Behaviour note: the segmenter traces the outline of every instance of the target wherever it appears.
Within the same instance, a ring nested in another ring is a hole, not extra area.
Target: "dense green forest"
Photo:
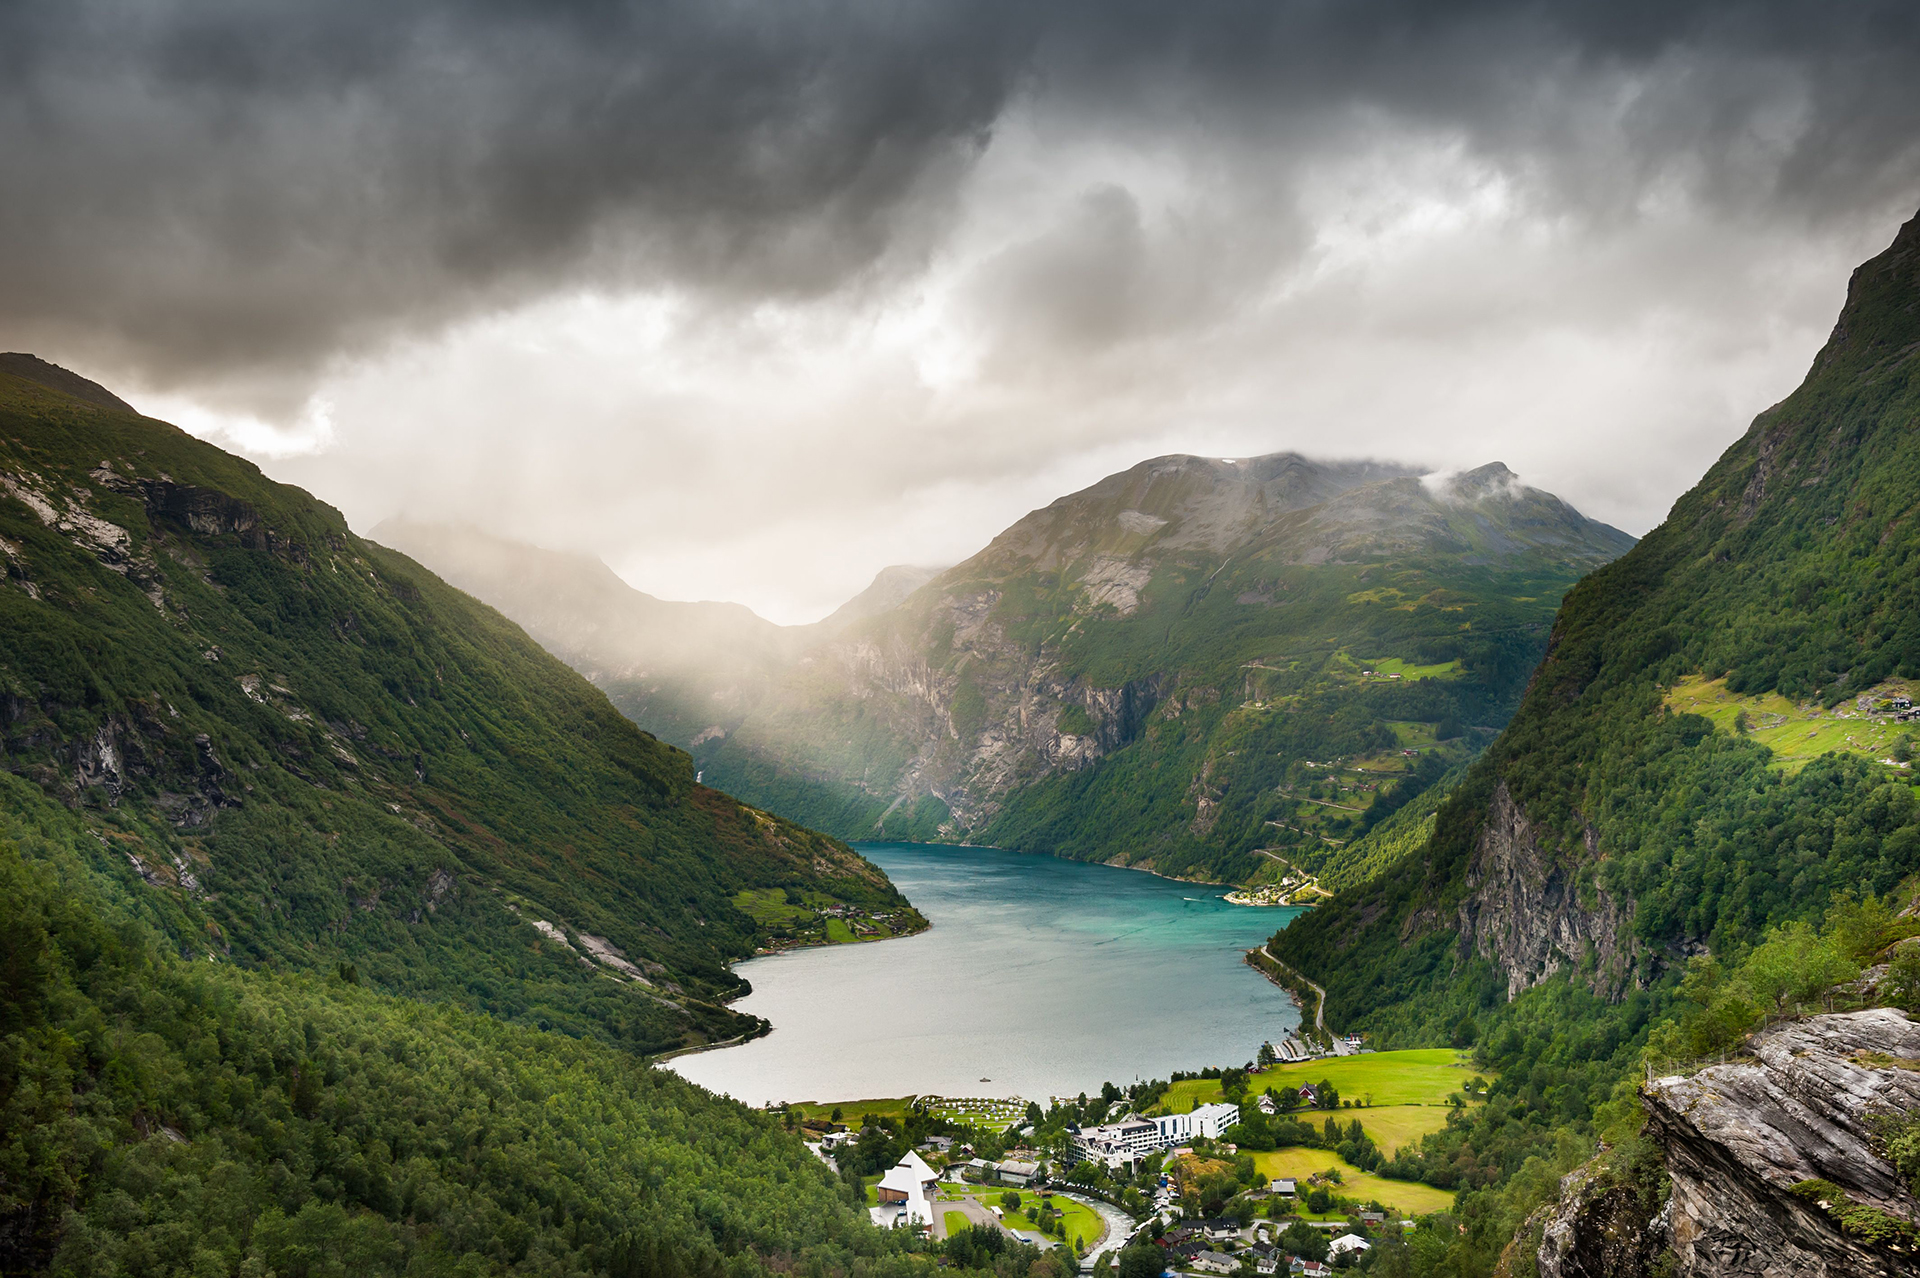
[[[6,710],[0,753],[9,772],[84,815],[106,855],[184,903],[171,944],[180,952],[266,967],[325,971],[352,962],[365,983],[650,1051],[752,1031],[756,1023],[719,1005],[742,989],[725,964],[752,951],[764,933],[732,900],[743,887],[790,887],[873,908],[908,909],[881,873],[845,846],[696,785],[688,756],[635,728],[584,680],[539,649],[515,626],[402,557],[354,537],[336,511],[167,425],[52,387],[61,370],[17,358],[0,382],[0,698]]]
[[[0,812],[0,1272],[72,1275],[277,1275],[281,1277],[601,1273],[621,1278],[739,1278],[778,1273],[900,1278],[932,1271],[922,1244],[871,1227],[854,1190],[771,1117],[706,1092],[614,1046],[370,990],[350,963],[331,972],[273,973],[176,953],[163,917],[174,906],[123,863],[103,862],[87,822],[15,781]],[[1015,1246],[984,1258],[1000,1278],[1024,1278],[1038,1255]]]
[[[1669,706],[1663,690],[1689,675],[1725,677],[1730,688],[1814,700],[1831,716],[1868,716],[1887,680],[1920,677],[1913,593],[1920,562],[1920,443],[1920,218],[1855,276],[1841,320],[1801,389],[1764,414],[1634,550],[1580,582],[1562,605],[1547,655],[1511,723],[1439,806],[1430,832],[1392,870],[1347,891],[1274,937],[1274,953],[1326,984],[1328,1021],[1387,1045],[1438,1042],[1472,1045],[1497,1078],[1493,1102],[1407,1158],[1400,1171],[1467,1188],[1462,1213],[1482,1212],[1482,1262],[1517,1223],[1499,1195],[1528,1159],[1580,1154],[1600,1127],[1644,1056],[1670,1063],[1715,1048],[1699,1019],[1715,1000],[1711,972],[1743,970],[1824,917],[1843,931],[1850,911],[1886,895],[1920,868],[1920,819],[1911,778],[1897,762],[1841,750],[1800,766],[1731,728]],[[1541,951],[1515,939],[1528,928],[1579,942]]]

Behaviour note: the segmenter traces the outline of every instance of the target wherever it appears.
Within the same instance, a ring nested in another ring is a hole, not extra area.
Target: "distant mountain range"
[[[1255,881],[1334,866],[1345,843],[1472,754],[1512,709],[1563,590],[1634,541],[1522,482],[1500,463],[1448,477],[1382,462],[1321,462],[1290,454],[1228,460],[1175,456],[1152,459],[1030,514],[950,570],[889,568],[859,597],[816,626],[780,628],[724,604],[668,604],[624,587],[597,562],[507,544],[469,531],[388,522],[374,532],[522,622],[544,645],[593,678],[638,723],[691,751],[710,784],[840,836],[982,841],[1208,878]]]

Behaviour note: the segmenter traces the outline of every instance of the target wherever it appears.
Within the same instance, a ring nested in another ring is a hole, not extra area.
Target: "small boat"
[[[986,1077],[982,1077],[977,1081],[984,1082],[989,1082],[992,1080]]]

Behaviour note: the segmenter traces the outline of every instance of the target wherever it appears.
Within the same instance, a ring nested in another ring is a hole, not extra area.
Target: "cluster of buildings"
[[[1201,1138],[1217,1139],[1240,1120],[1240,1106],[1224,1102],[1202,1105],[1187,1113],[1144,1118],[1131,1115],[1117,1122],[1093,1127],[1070,1129],[1075,1156],[1084,1161],[1098,1161],[1111,1168],[1133,1163],[1156,1151],[1173,1148]]]
[[[1040,1166],[1038,1162],[1015,1159],[1005,1159],[997,1162],[975,1158],[966,1164],[963,1174],[967,1180],[977,1183],[997,1183],[1023,1188],[1033,1185],[1039,1178]]]
[[[1237,1274],[1250,1262],[1255,1274],[1277,1278],[1320,1278],[1333,1272],[1330,1265],[1288,1254],[1284,1249],[1270,1242],[1263,1231],[1257,1240],[1246,1242],[1246,1233],[1232,1220],[1201,1220],[1180,1226],[1164,1235],[1171,1265],[1175,1268],[1220,1275]],[[1344,1234],[1330,1242],[1330,1259],[1371,1248],[1370,1242],[1356,1234]]]
[[[1365,1053],[1373,1050],[1360,1035],[1351,1035],[1331,1040],[1330,1048],[1322,1049],[1290,1035],[1273,1046],[1278,1063],[1298,1063],[1331,1056],[1345,1056]]]

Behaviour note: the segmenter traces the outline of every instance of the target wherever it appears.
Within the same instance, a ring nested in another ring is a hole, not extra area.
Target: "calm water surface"
[[[932,922],[929,931],[908,939],[806,950],[754,959],[737,968],[755,990],[735,1006],[772,1022],[773,1034],[737,1047],[676,1058],[669,1066],[694,1081],[750,1104],[924,1094],[1016,1096],[1042,1100],[1206,1066],[1242,1063],[1299,1023],[1288,996],[1245,965],[1241,957],[1300,911],[1228,905],[1222,889],[1173,882],[1135,871],[989,849],[877,843],[860,847]]]

